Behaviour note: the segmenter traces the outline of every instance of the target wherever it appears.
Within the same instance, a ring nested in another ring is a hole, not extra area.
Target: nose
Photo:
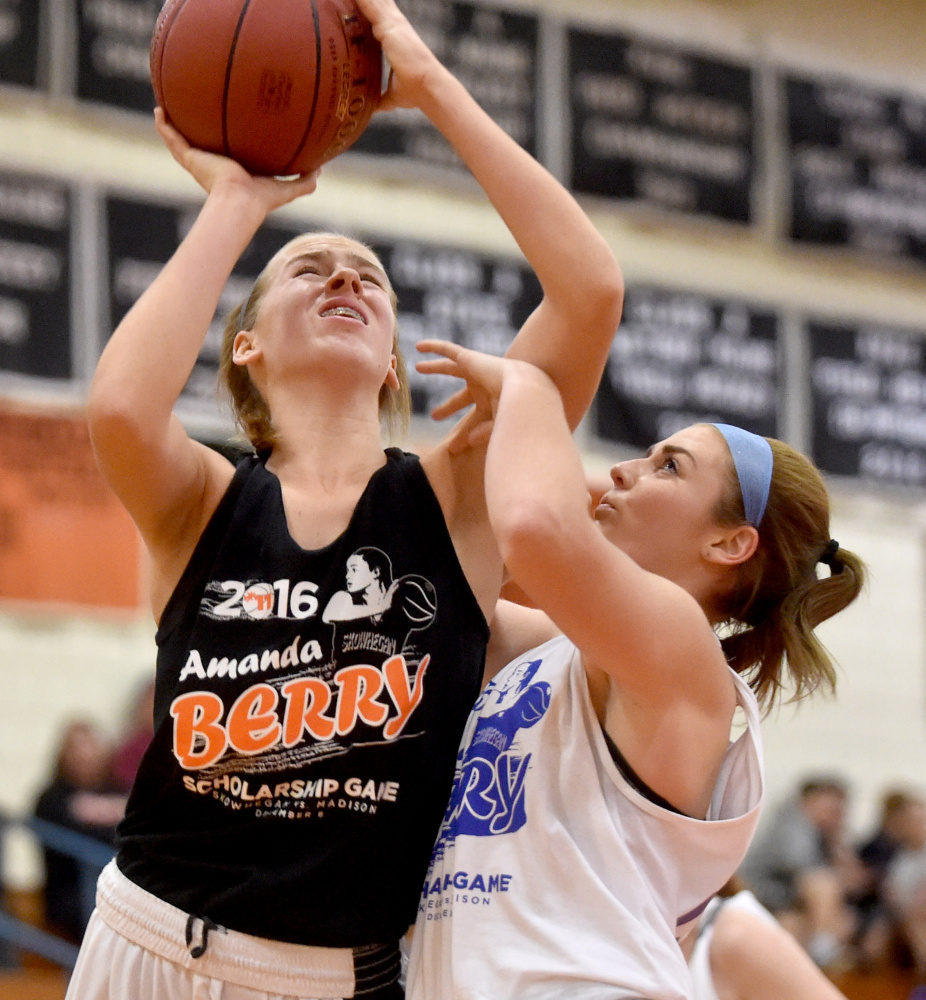
[[[646,458],[635,458],[616,463],[610,470],[610,476],[616,488],[621,489],[630,489],[646,468]]]
[[[625,489],[630,485],[631,479],[631,471],[629,468],[630,462],[620,462],[612,466],[610,470],[610,477],[616,488]]]
[[[354,294],[360,296],[363,288],[361,279],[359,273],[352,268],[345,265],[336,268],[329,277],[326,286],[331,291],[342,291],[349,288]]]

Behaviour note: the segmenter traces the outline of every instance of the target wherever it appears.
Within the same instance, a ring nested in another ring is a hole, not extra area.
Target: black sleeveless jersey
[[[371,477],[343,534],[325,549],[305,551],[288,534],[279,480],[254,457],[242,460],[165,610],[159,630],[154,738],[142,762],[119,833],[118,866],[131,880],[164,901],[235,930],[281,941],[332,947],[358,946],[395,940],[415,919],[418,898],[451,785],[459,740],[481,681],[489,629],[456,557],[441,509],[417,457],[389,448],[386,464]]]

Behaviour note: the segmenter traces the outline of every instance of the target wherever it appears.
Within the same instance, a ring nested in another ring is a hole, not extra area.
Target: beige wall
[[[925,784],[926,702],[924,660],[923,505],[917,500],[871,496],[837,487],[834,535],[867,558],[873,571],[870,590],[859,604],[823,629],[824,638],[842,665],[838,699],[780,711],[765,724],[770,795],[776,798],[809,769],[839,770],[852,780],[855,794],[854,824],[866,824],[884,783],[900,780]],[[45,774],[60,725],[70,716],[87,714],[115,733],[134,687],[154,662],[153,627],[147,617],[109,619],[70,612],[0,606],[0,810],[26,811]],[[646,279],[710,291],[740,294],[796,311],[869,318],[926,328],[926,270],[876,269],[833,256],[786,247],[767,235],[633,216],[599,202],[590,208],[597,224],[620,256],[629,281]],[[537,6],[687,37],[758,60],[838,68],[926,93],[926,3],[801,0],[696,3],[670,0],[574,2],[545,0]],[[174,194],[195,194],[196,188],[161,148],[152,127],[136,120],[0,92],[0,166],[30,169]],[[489,250],[513,251],[513,242],[477,192],[378,179],[369,168],[344,161],[325,169],[317,194],[291,214],[332,225],[446,241]],[[34,858],[23,843],[15,842],[6,866],[13,882],[28,883],[37,877]]]

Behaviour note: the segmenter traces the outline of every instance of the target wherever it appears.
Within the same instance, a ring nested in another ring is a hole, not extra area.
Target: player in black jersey
[[[274,257],[229,323],[224,360],[238,419],[258,453],[234,467],[216,452],[191,440],[172,410],[194,365],[231,269],[269,212],[315,189],[315,176],[289,181],[251,176],[231,160],[190,148],[157,111],[158,128],[172,154],[208,193],[201,213],[173,257],[120,324],[103,353],[91,388],[88,415],[99,466],[135,521],[148,548],[159,651],[154,737],[130,799],[115,865],[101,877],[96,912],[70,987],[72,998],[192,996],[194,977],[234,983],[236,996],[399,997],[397,940],[414,919],[420,887],[450,788],[458,739],[480,684],[490,616],[502,582],[502,563],[488,522],[482,485],[485,447],[459,447],[466,424],[419,460],[382,444],[381,421],[407,413],[407,392],[397,340],[395,295],[380,262],[367,247],[344,237],[316,233],[296,239]],[[560,389],[570,424],[576,426],[594,395],[620,314],[623,282],[612,252],[568,192],[497,126],[431,53],[391,0],[360,0],[393,71],[383,107],[419,107],[454,146],[499,212],[540,280],[545,296],[509,350],[546,370]],[[365,609],[344,594],[366,588]],[[382,552],[377,567],[356,553]]]

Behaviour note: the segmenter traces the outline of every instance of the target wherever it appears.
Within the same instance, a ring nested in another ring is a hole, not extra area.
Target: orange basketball
[[[362,132],[381,98],[382,53],[368,22],[352,0],[167,0],[158,18],[151,44],[151,75],[155,98],[171,123],[193,146],[232,157],[255,175],[291,175],[312,171],[348,148]]]

